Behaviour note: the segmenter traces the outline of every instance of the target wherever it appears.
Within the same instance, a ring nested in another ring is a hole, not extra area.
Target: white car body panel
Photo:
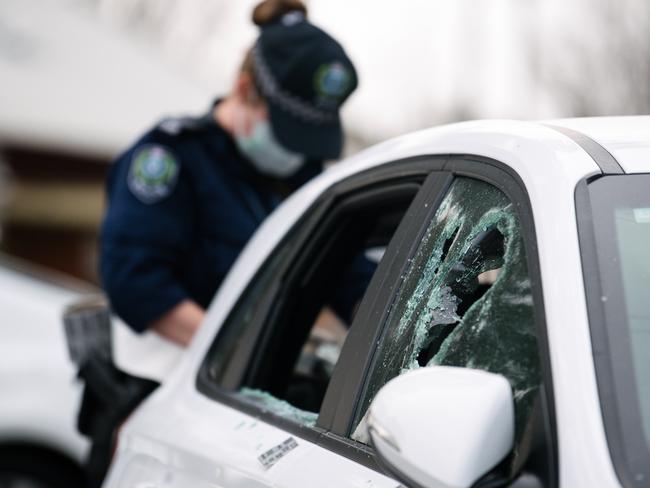
[[[77,369],[69,358],[62,320],[63,310],[83,296],[99,292],[90,285],[42,270],[12,258],[0,257],[0,310],[2,314],[2,328],[0,332],[0,445],[16,443],[37,448],[45,448],[66,456],[80,465],[84,460],[90,443],[77,432],[76,421],[80,404],[82,383],[76,379]],[[180,349],[152,333],[140,335],[133,334],[119,319],[113,319],[113,346],[117,365],[130,373],[160,380],[171,370],[181,354]]]
[[[648,160],[650,152],[650,124],[647,116],[631,116],[627,117],[617,117],[615,125],[611,123],[612,118],[596,118],[564,119],[553,122],[554,124],[575,130],[584,134],[600,144],[611,153],[627,173],[645,173],[650,171]]]
[[[52,449],[78,462],[82,460],[87,448],[87,442],[76,432],[75,419],[79,404],[81,384],[75,381],[76,371],[68,357],[61,317],[64,307],[79,297],[80,293],[50,284],[4,266],[0,264],[0,309],[2,313],[2,326],[0,346],[0,443],[19,442]]]
[[[159,396],[152,398],[146,413],[141,408],[121,433],[117,461],[111,471],[107,486],[131,487],[142,486],[177,488],[186,487],[224,487],[251,488],[275,486],[305,486],[305,473],[309,473],[309,486],[324,488],[334,486],[367,487],[397,487],[397,482],[327,450],[233,409],[215,402],[202,395],[197,395],[186,404],[178,406],[172,412],[165,410],[170,406],[169,401]],[[293,436],[299,446],[266,471],[256,457]],[[131,428],[136,423],[145,435],[134,434]]]
[[[205,321],[179,366],[164,385],[154,393],[127,423],[121,433],[117,460],[105,486],[112,488],[155,486],[175,487],[188,486],[175,481],[178,472],[200,465],[193,473],[207,473],[192,482],[192,486],[256,487],[261,486],[305,486],[304,473],[309,473],[309,486],[396,486],[396,482],[356,463],[298,438],[299,447],[266,472],[256,460],[259,450],[251,439],[237,430],[237,425],[255,423],[254,429],[263,440],[287,438],[290,434],[203,396],[196,389],[195,383],[198,370],[212,341],[235,302],[254,274],[283,236],[312,203],[331,185],[349,176],[384,163],[414,156],[444,154],[468,154],[491,158],[506,164],[517,173],[527,188],[534,217],[543,287],[554,394],[559,458],[559,485],[565,487],[619,486],[610,458],[600,410],[592,355],[575,214],[574,191],[579,181],[601,171],[593,160],[574,140],[542,124],[508,121],[484,121],[458,124],[423,131],[383,143],[335,166],[294,194],[264,223],[242,253],[214,299]],[[650,144],[650,116],[634,120],[604,119],[620,133],[633,132],[630,141],[622,136],[607,141],[607,150],[624,158],[623,167],[635,171],[650,171],[650,158],[644,157]],[[140,477],[137,482],[126,478],[130,469]],[[572,126],[572,121],[555,121],[555,125]],[[153,476],[167,481],[152,481]]]

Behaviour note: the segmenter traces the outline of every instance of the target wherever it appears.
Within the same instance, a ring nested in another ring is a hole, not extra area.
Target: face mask
[[[304,157],[300,154],[294,153],[285,149],[275,140],[269,122],[265,120],[261,120],[254,123],[251,133],[247,136],[243,135],[239,124],[235,131],[235,140],[240,151],[251,161],[258,171],[266,175],[279,178],[285,178],[290,176],[297,172],[304,163]]]

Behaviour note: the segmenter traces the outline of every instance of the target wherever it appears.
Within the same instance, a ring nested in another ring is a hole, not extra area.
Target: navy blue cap
[[[272,129],[279,142],[288,149],[314,159],[336,159],[341,155],[343,143],[343,133],[338,109],[358,85],[356,70],[340,44],[325,32],[307,21],[302,13],[297,11],[286,14],[276,22],[264,26],[258,39],[252,50],[254,75],[257,86],[268,104]]]

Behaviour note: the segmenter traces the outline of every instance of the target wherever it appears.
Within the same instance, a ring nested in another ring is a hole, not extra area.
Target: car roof
[[[620,117],[598,117],[563,119],[548,122],[552,125],[567,128],[581,133],[595,141],[613,155],[625,172],[629,173],[650,172],[650,116],[622,116]]]
[[[527,174],[533,180],[540,176],[555,174],[557,178],[568,178],[575,181],[601,172],[600,168],[580,145],[562,132],[542,123],[510,120],[478,120],[439,126],[411,133],[392,139],[371,147],[337,164],[332,165],[318,181],[322,185],[328,185],[340,179],[377,166],[414,157],[438,155],[465,155],[480,156],[498,161],[510,167],[521,176]]]
[[[595,141],[616,158],[625,172],[650,172],[650,116],[564,119],[534,122],[509,120],[478,120],[434,127],[395,138],[371,147],[331,167],[332,176],[336,179],[389,162],[416,156],[450,154],[477,155],[497,160],[511,167],[520,175],[527,173],[531,176],[553,173],[559,178],[583,178],[601,172],[601,168],[574,137],[565,128]]]

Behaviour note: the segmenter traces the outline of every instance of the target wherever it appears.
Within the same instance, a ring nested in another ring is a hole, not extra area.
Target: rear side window
[[[426,231],[412,261],[388,318],[383,338],[373,361],[373,365],[356,418],[353,439],[366,443],[365,413],[376,393],[390,379],[407,371],[433,365],[446,365],[480,369],[503,375],[510,381],[514,396],[518,439],[523,436],[541,380],[539,352],[534,324],[533,300],[520,224],[513,204],[499,189],[487,183],[469,178],[456,178]]]

